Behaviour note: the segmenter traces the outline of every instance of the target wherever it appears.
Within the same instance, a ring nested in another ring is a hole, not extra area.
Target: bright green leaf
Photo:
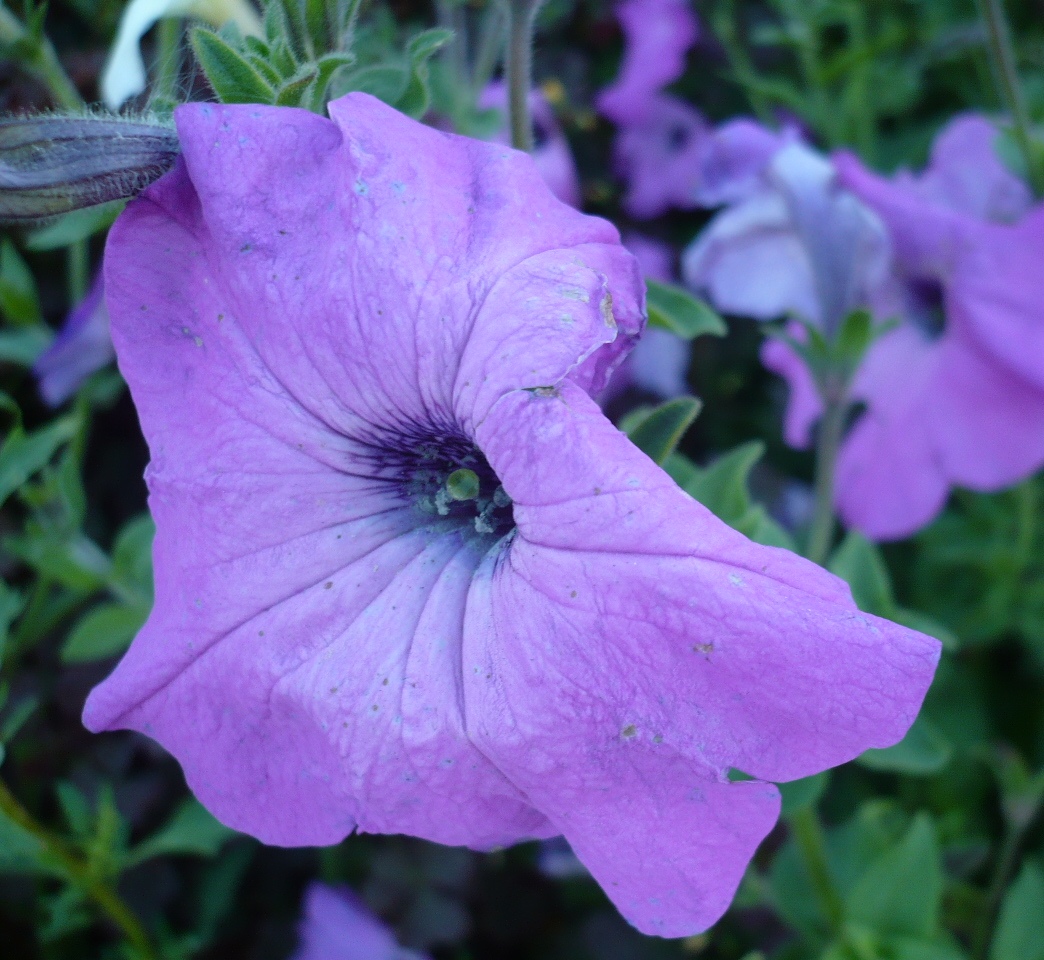
[[[748,489],[748,478],[751,470],[764,453],[764,444],[759,441],[751,441],[740,445],[717,458],[704,468],[696,467],[683,486],[686,491],[720,518],[731,525],[735,525],[745,518],[752,504]]]
[[[64,417],[31,433],[25,433],[19,425],[12,429],[0,449],[0,506],[13,492],[47,464],[61,446],[69,441],[76,433],[77,424],[75,417]]]
[[[898,843],[880,856],[864,874],[846,899],[846,916],[854,923],[883,934],[913,937],[931,937],[938,927],[943,881],[939,848],[934,825],[926,814],[920,814],[914,819],[906,833]]]
[[[720,316],[707,304],[682,288],[647,280],[647,308],[650,326],[668,330],[682,338],[690,340],[702,335],[723,336],[727,333],[727,326]]]
[[[658,464],[663,464],[696,418],[701,407],[701,402],[693,396],[677,397],[639,415],[628,427],[627,432],[632,442]]]
[[[61,651],[61,658],[64,663],[80,663],[109,658],[123,652],[143,625],[148,613],[148,608],[117,603],[106,603],[93,609],[83,616],[70,632]]]
[[[275,91],[256,68],[226,40],[213,31],[202,27],[195,27],[190,34],[191,45],[199,65],[218,98],[225,103],[248,103],[271,104],[275,102]]]
[[[953,754],[953,748],[940,731],[921,715],[914,723],[900,742],[888,748],[867,750],[857,760],[861,765],[874,770],[912,775],[928,775],[935,774],[946,766]]]
[[[1044,960],[1044,872],[1034,861],[1027,861],[1015,881],[1006,893],[1001,909],[989,956],[991,960]]]

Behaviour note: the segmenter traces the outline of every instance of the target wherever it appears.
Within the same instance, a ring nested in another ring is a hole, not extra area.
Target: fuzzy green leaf
[[[219,99],[225,103],[248,103],[271,104],[275,102],[275,90],[250,61],[227,41],[212,30],[197,26],[190,33],[191,46],[202,71]]]
[[[695,297],[683,288],[648,280],[646,284],[647,290],[647,308],[650,326],[668,330],[685,339],[690,340],[702,335],[726,336],[727,326],[721,317],[705,302]]]

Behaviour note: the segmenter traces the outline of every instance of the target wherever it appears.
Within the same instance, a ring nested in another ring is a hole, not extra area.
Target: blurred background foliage
[[[880,549],[853,533],[843,538],[828,565],[849,581],[860,607],[942,637],[947,649],[922,717],[902,744],[785,789],[785,817],[757,855],[732,910],[711,932],[682,942],[645,938],[629,928],[565,850],[530,845],[484,855],[396,837],[355,836],[324,851],[272,849],[220,827],[188,794],[176,763],[151,742],[132,734],[89,735],[78,722],[84,698],[132,638],[151,605],[150,532],[142,474],[148,457],[127,392],[112,365],[96,373],[57,411],[42,403],[30,369],[69,310],[85,295],[116,207],[75,214],[47,227],[9,231],[0,248],[0,573],[0,954],[5,958],[285,958],[294,950],[302,890],[314,878],[353,886],[405,944],[442,960],[613,960],[699,956],[711,960],[1044,960],[1044,503],[1044,480],[990,497],[958,491],[939,520],[912,540]],[[675,92],[717,121],[740,115],[796,121],[823,149],[848,145],[881,170],[921,165],[936,130],[962,110],[1001,111],[974,0],[705,0],[697,8],[704,27]],[[655,409],[633,392],[614,401],[611,413],[692,494],[751,537],[785,545],[811,478],[811,458],[781,442],[782,387],[757,360],[762,335],[753,322],[730,317],[727,336],[695,339],[688,381],[704,404]],[[333,93],[366,88],[430,122],[488,136],[498,120],[476,106],[476,92],[496,70],[489,3],[368,2],[355,26],[355,61],[327,77]],[[616,75],[622,40],[610,3],[599,0],[551,0],[540,14],[535,72],[569,138],[581,174],[585,208],[628,228],[610,161],[613,128],[592,110],[592,95]],[[14,113],[97,100],[97,83],[121,13],[121,0],[53,0],[47,8],[0,10],[0,109]],[[1008,5],[1031,120],[1044,123],[1044,4],[1021,0]],[[146,61],[177,50],[180,64],[152,104],[210,96],[180,21],[146,36]],[[698,212],[673,212],[641,228],[681,249],[708,219]],[[54,86],[53,54],[76,90]],[[294,75],[271,81],[273,101]]]

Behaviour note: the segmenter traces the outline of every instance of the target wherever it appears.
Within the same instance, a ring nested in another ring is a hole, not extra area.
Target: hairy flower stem
[[[0,779],[0,812],[39,842],[49,860],[58,866],[71,883],[78,887],[122,933],[140,960],[158,960],[158,956],[143,926],[123,900],[110,885],[96,875],[88,863],[63,840],[39,824],[10,791]]]
[[[31,45],[32,55],[20,55],[19,61],[27,71],[47,86],[56,104],[67,110],[81,110],[84,103],[76,88],[62,67],[52,45],[46,37],[41,37],[38,42],[33,42],[22,23],[4,6],[0,6],[0,44],[7,46],[19,43]]]
[[[1044,169],[1034,156],[1030,120],[1017,70],[1016,59],[1009,25],[1002,0],[978,0],[979,9],[987,32],[989,55],[1001,99],[1012,118],[1015,137],[1023,156],[1030,185],[1038,199],[1044,196]]]
[[[1021,849],[1028,833],[1044,807],[1044,770],[1035,777],[1036,788],[1021,806],[1018,816],[1013,817],[999,853],[997,863],[974,934],[971,955],[974,960],[987,960],[1002,902],[1010,882],[1018,866]]]
[[[813,516],[805,554],[807,558],[820,565],[825,565],[832,545],[836,522],[834,507],[834,494],[837,458],[842,437],[848,404],[847,389],[837,382],[824,391],[825,410],[819,425],[816,449]]]
[[[532,123],[529,104],[529,96],[532,85],[532,51],[534,21],[544,0],[509,0],[507,55],[507,79],[509,91],[509,109],[512,146],[520,150],[531,152],[533,145]]]
[[[843,901],[836,887],[827,858],[825,838],[823,829],[812,805],[807,805],[789,816],[790,826],[810,877],[820,908],[827,919],[833,932],[839,930],[843,920]]]

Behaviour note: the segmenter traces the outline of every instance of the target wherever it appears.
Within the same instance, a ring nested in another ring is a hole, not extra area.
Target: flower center
[[[515,529],[512,502],[483,453],[471,440],[452,428],[410,426],[380,437],[361,441],[366,452],[361,457],[375,467],[374,478],[392,487],[396,494],[438,525],[450,527],[483,539],[498,540]]]
[[[922,278],[910,281],[908,296],[910,316],[917,328],[931,340],[935,340],[942,336],[945,330],[944,290],[942,284],[934,278]]]

